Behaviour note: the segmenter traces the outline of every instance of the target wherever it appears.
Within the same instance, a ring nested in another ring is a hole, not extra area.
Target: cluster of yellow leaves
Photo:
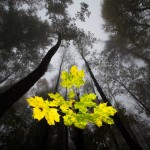
[[[88,94],[83,94],[79,99],[79,101],[75,101],[75,91],[69,88],[75,87],[78,88],[84,84],[84,72],[83,70],[79,71],[77,67],[73,66],[70,70],[70,74],[64,71],[61,76],[62,80],[61,84],[63,87],[67,87],[70,91],[68,94],[68,99],[70,100],[65,100],[61,94],[57,93],[56,94],[50,93],[48,94],[50,98],[52,101],[45,100],[41,97],[36,96],[34,97],[28,98],[27,100],[30,106],[33,107],[33,117],[38,120],[40,121],[44,116],[46,120],[49,125],[55,125],[55,122],[60,122],[60,117],[63,113],[62,119],[63,117],[64,123],[65,125],[69,126],[73,125],[78,128],[83,129],[85,128],[88,123],[93,123],[97,125],[98,127],[102,126],[102,122],[108,123],[109,124],[113,124],[114,122],[112,118],[111,117],[112,115],[113,117],[116,112],[116,110],[111,106],[107,106],[107,103],[102,103],[98,105],[93,101],[96,99],[96,95],[92,93]],[[89,110],[90,107],[93,111],[91,113]]]
[[[60,122],[60,120],[59,116],[60,116],[57,111],[59,111],[55,108],[49,108],[50,104],[48,100],[44,101],[42,97],[35,96],[35,97],[28,98],[27,100],[30,106],[33,107],[33,117],[38,120],[40,121],[41,119],[45,117],[45,118],[47,121],[49,125],[55,125],[55,120],[56,122]]]
[[[83,78],[84,78],[85,75],[83,70],[77,70],[79,69],[75,66],[72,66],[70,70],[70,73],[66,72],[67,71],[62,71],[61,77],[62,81],[61,83],[60,83],[62,87],[67,87],[69,89],[73,87],[79,88],[85,83]]]
[[[80,97],[80,101],[78,102],[74,101],[76,100],[71,99],[67,101],[58,93],[54,94],[53,93],[49,93],[50,98],[54,100],[52,101],[45,100],[41,97],[36,96],[28,99],[27,100],[31,107],[32,105],[33,109],[33,117],[36,119],[40,120],[45,117],[46,120],[49,125],[55,125],[55,122],[60,122],[60,115],[58,112],[62,111],[65,115],[63,116],[64,124],[68,126],[74,125],[75,126],[79,128],[84,129],[85,127],[89,122],[92,123],[96,124],[98,127],[102,126],[102,121],[109,124],[113,124],[114,122],[112,118],[109,116],[113,116],[116,112],[116,110],[111,106],[107,106],[107,103],[101,103],[101,104],[97,106],[95,102],[92,101],[96,98],[96,95],[91,93],[89,94],[84,94]],[[92,113],[91,114],[88,110],[88,108],[94,108],[94,112]],[[76,111],[77,109],[78,111],[78,112]]]
[[[94,117],[94,122],[98,127],[102,126],[102,121],[106,123],[112,125],[110,124],[114,124],[114,122],[112,118],[109,116],[115,116],[113,115],[117,112],[116,109],[115,109],[111,106],[107,106],[107,103],[101,103],[101,104],[94,108],[93,119]]]

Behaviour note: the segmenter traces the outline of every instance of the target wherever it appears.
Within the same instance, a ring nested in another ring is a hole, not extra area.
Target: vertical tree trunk
[[[50,127],[46,121],[45,119],[42,119],[39,124],[42,124],[42,130],[44,130],[43,136],[40,144],[39,150],[47,150],[47,145],[50,131]]]
[[[84,140],[83,134],[83,130],[78,128],[73,127],[75,128],[75,135],[76,137],[75,138],[76,150],[84,150],[84,141],[83,138]],[[80,95],[81,94],[77,93],[77,101],[80,101]]]
[[[116,148],[116,150],[120,150],[119,145],[117,140],[111,127],[109,127],[110,131],[110,133],[115,144]]]
[[[65,146],[65,149],[67,150],[68,148],[68,131],[67,126],[66,128],[63,124],[63,120],[61,117],[60,121],[61,120],[59,124],[57,124],[58,135],[57,142],[57,149],[59,150],[63,150]],[[59,69],[59,71],[56,84],[54,91],[54,93],[58,92],[60,77],[62,69],[62,67],[64,59],[64,55],[63,54],[61,61]],[[65,99],[67,98],[65,95]]]
[[[83,131],[84,130],[80,129],[75,128],[76,135],[75,133],[76,138],[75,136],[76,141],[75,142],[76,146],[76,150],[84,150],[84,146],[83,135]]]
[[[68,139],[68,127],[66,125],[65,129],[66,137],[66,150],[68,150],[69,145],[67,144],[69,144]]]
[[[59,69],[59,71],[56,84],[54,91],[55,94],[58,90],[60,78],[62,68],[64,57],[62,57],[61,63]]]
[[[145,111],[147,111],[150,115],[150,110],[136,97],[125,85],[120,79],[116,78],[115,80],[122,86],[126,89],[126,90],[136,101],[139,105],[141,107],[145,109]]]
[[[69,141],[68,136],[69,132],[67,131],[69,130],[67,126],[65,127],[66,133],[66,150],[68,150],[69,146],[69,142],[68,139]],[[66,101],[67,99],[67,97],[68,93],[67,95],[68,92],[66,87],[65,96]]]
[[[126,142],[130,148],[131,150],[135,149],[138,150],[142,150],[142,149],[139,143],[136,142],[125,127],[117,113],[116,113],[113,118],[115,122],[116,126],[117,126]],[[104,102],[107,102],[109,106],[112,106],[110,102],[106,97],[102,89],[98,83],[88,63],[82,54],[80,53],[83,59],[90,74],[91,78],[92,78],[95,85],[102,98]]]
[[[36,69],[23,79],[10,88],[5,92],[0,95],[0,118],[14,103],[28,91],[39,79],[43,76],[47,69],[50,61],[54,54],[55,54],[61,43],[61,37],[59,34],[58,39],[58,41],[56,45],[51,48],[43,59],[39,66]]]

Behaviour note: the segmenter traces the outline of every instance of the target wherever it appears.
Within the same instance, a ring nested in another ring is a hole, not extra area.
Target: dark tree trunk
[[[43,129],[44,131],[43,135],[39,148],[39,150],[47,150],[48,141],[50,132],[51,127],[50,129],[50,127],[46,121],[45,119],[42,119],[40,123],[41,125],[42,123],[42,128],[45,128]]]
[[[47,150],[48,144],[48,139],[50,132],[51,128],[50,127],[47,123],[46,121],[45,124],[45,129],[43,138],[42,142],[43,141],[41,144],[41,150]],[[62,120],[60,123],[56,125],[57,127],[57,133],[58,135],[56,148],[57,150],[61,150],[62,148],[63,143],[62,138],[63,127]],[[54,89],[54,93],[58,92],[59,83],[61,72],[63,62],[63,58],[62,57],[61,63],[59,69],[59,71],[57,79],[56,85]]]
[[[117,126],[126,142],[130,148],[131,150],[135,149],[138,150],[142,150],[142,149],[139,143],[136,142],[125,127],[117,113],[116,113],[113,118],[115,122],[116,126]],[[92,78],[94,83],[96,87],[104,102],[107,102],[109,106],[112,106],[110,102],[106,97],[102,89],[98,83],[88,63],[82,54],[80,53],[83,59],[90,74],[91,78]]]
[[[58,133],[57,144],[57,150],[63,150],[65,148],[67,150],[68,148],[68,133],[67,126],[66,128],[63,124],[63,120],[61,117],[61,120],[59,124],[57,124],[57,128],[58,132],[57,135]],[[60,77],[63,63],[64,59],[64,55],[63,54],[61,61],[59,69],[59,71],[56,84],[54,91],[54,93],[58,92]],[[65,99],[67,98],[65,95]]]
[[[84,150],[84,143],[83,130],[78,128],[75,128],[75,138],[76,150]],[[77,93],[77,101],[80,101],[80,95],[81,94]],[[76,112],[78,112],[77,110]]]
[[[64,125],[61,123],[63,123],[62,118],[60,122],[60,123],[56,125],[57,127],[57,136],[58,134],[56,149],[59,150],[63,149],[64,145],[64,143],[62,139],[63,139]],[[48,139],[50,132],[50,127],[45,121],[45,127],[46,129],[44,133],[42,145],[41,143],[41,150],[46,150],[47,148],[48,143]],[[62,68],[63,62],[63,56],[61,62],[59,69],[59,71],[57,79],[56,85],[54,89],[54,93],[58,92],[59,82]],[[65,141],[67,142],[65,146],[66,146],[66,150],[67,150],[68,146],[68,139]],[[66,132],[65,137],[67,134]],[[68,138],[67,136],[66,138]]]
[[[65,129],[66,137],[66,141],[65,146],[66,144],[66,150],[68,150],[69,145],[67,144],[69,144],[68,137],[68,127],[66,125]]]
[[[10,88],[5,92],[0,95],[0,118],[13,104],[27,92],[39,79],[43,76],[47,69],[50,61],[54,54],[55,54],[61,43],[61,36],[59,35],[57,44],[51,48],[43,59],[39,66],[36,69],[23,79]]]
[[[83,135],[83,131],[84,130],[80,129],[75,128],[76,136],[75,134],[76,138],[75,136],[76,141],[75,142],[76,146],[76,150],[84,150],[84,146]]]
[[[115,136],[112,128],[110,127],[109,126],[110,131],[109,129],[110,133],[110,136],[111,134],[112,140],[113,140],[116,147],[116,150],[120,150],[118,142]]]

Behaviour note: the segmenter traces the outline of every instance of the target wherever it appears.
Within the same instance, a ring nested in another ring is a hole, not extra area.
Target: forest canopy
[[[85,1],[65,0],[2,0],[0,2],[0,149],[5,150],[24,150],[28,149],[37,150],[46,150],[50,149],[57,150],[100,150],[149,150],[150,148],[150,100],[150,45],[149,41],[150,37],[150,3],[146,0],[102,0],[101,2],[88,0]]]

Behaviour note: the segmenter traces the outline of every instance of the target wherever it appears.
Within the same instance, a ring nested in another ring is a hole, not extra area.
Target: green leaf
[[[114,122],[112,118],[109,117],[112,116],[117,112],[112,106],[107,106],[107,103],[101,103],[100,105],[95,108],[94,109],[94,114],[93,115],[95,119],[95,124],[99,125],[97,126],[101,125],[96,122],[100,122],[100,120],[106,123],[110,124],[114,124]]]
[[[96,95],[91,93],[89,94],[83,94],[80,98],[80,102],[76,102],[74,106],[76,108],[74,109],[79,109],[79,112],[81,112],[85,114],[88,110],[88,108],[92,107],[96,107],[96,104],[91,100],[94,100],[96,97]]]
[[[84,104],[83,102],[76,102],[74,105],[75,109],[78,109],[80,111],[78,112],[86,113],[87,112],[87,108]]]
[[[61,78],[62,80],[60,84],[62,87],[66,87],[70,89],[70,88],[74,87],[79,88],[84,84],[84,71],[82,70],[79,71],[77,67],[76,66],[72,66],[70,70],[70,73],[68,73],[64,71],[62,71]]]
[[[72,90],[71,90],[68,95],[69,100],[70,99],[74,99],[75,95],[75,92]]]
[[[73,111],[69,109],[67,113],[63,118],[64,120],[64,124],[68,126],[72,126],[70,125],[74,124],[74,122],[78,121],[76,119],[76,115]]]
[[[76,116],[76,120],[77,120],[74,124],[75,127],[82,129],[84,129],[88,123],[87,122],[84,114],[80,113],[79,112]]]
[[[54,107],[60,106],[63,102],[64,103],[65,100],[64,99],[59,93],[54,94],[52,93],[47,94],[49,95],[51,99],[52,99],[54,100],[49,102],[49,106]]]

